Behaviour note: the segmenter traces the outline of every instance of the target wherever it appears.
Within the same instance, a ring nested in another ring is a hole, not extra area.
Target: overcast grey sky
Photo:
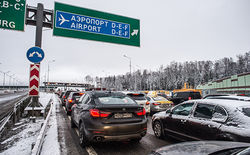
[[[172,61],[182,62],[184,61],[207,60],[216,60],[225,57],[231,57],[235,58],[237,54],[242,54],[250,50],[250,0],[128,0],[124,1],[120,0],[57,0],[59,2],[106,12],[129,17],[135,18],[140,20],[140,26],[141,47],[137,47],[92,41],[59,37],[52,36],[52,30],[43,31],[43,35],[42,48],[45,52],[45,58],[41,64],[41,82],[43,82],[48,66],[48,61],[55,59],[55,62],[50,63],[50,81],[82,82],[83,77],[87,75],[96,76],[100,76],[124,74],[129,71],[129,60],[123,57],[124,54],[132,58],[133,69],[146,69],[155,70],[161,65],[167,66]],[[1,47],[0,56],[0,71],[10,71],[23,82],[28,83],[29,75],[29,62],[26,57],[26,51],[35,44],[35,27],[29,25],[25,27],[25,32],[18,32],[7,30],[0,30],[0,43]],[[26,4],[37,7],[37,3],[43,3],[45,9],[54,9],[54,1],[50,0],[26,0]],[[0,73],[0,81],[2,85],[3,75]]]

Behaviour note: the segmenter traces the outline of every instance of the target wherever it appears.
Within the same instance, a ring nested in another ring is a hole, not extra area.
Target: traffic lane
[[[26,94],[24,92],[24,94],[16,96],[13,98],[6,100],[2,100],[4,101],[0,102],[0,120],[2,120],[8,112],[9,112],[14,109],[15,103],[16,103],[22,99]]]
[[[18,93],[5,94],[1,94],[0,97],[0,105],[7,102],[15,99],[25,95],[28,93],[26,92],[16,92]]]
[[[60,146],[60,150],[61,154],[65,154],[82,155],[88,155],[88,154],[85,149],[82,148],[79,143],[79,138],[77,133],[75,129],[71,128],[70,118],[71,117],[67,115],[65,110],[62,105],[59,98],[57,98],[58,103],[56,107],[58,130],[58,139]]]
[[[147,127],[147,134],[142,139],[139,143],[132,143],[128,141],[122,142],[108,142],[92,143],[91,146],[85,147],[83,150],[80,146],[79,141],[79,130],[76,128],[71,128],[70,125],[71,116],[67,116],[66,111],[64,106],[63,109],[63,113],[64,119],[61,118],[60,120],[64,120],[66,121],[67,131],[65,129],[65,124],[59,123],[61,132],[64,132],[65,136],[61,135],[62,138],[63,136],[66,140],[66,143],[65,148],[69,149],[68,150],[67,152],[71,152],[70,150],[78,149],[79,154],[86,154],[87,151],[89,153],[87,154],[96,155],[94,154],[103,155],[120,155],[135,154],[133,155],[147,154],[151,152],[153,150],[163,146],[175,143],[177,142],[171,139],[164,139],[164,140],[156,138],[153,133],[153,131],[151,125],[151,119],[150,115],[148,118]],[[74,139],[73,143],[70,139]],[[61,104],[60,107],[62,107]]]
[[[120,155],[135,154],[133,155],[147,154],[151,152],[153,150],[163,146],[168,145],[175,143],[177,142],[171,139],[170,140],[164,139],[164,140],[156,138],[153,133],[153,131],[151,125],[151,117],[148,117],[148,121],[147,126],[148,128],[146,136],[145,135],[139,143],[132,143],[128,141],[126,142],[113,142],[93,143],[92,146],[94,150],[95,150],[97,154],[104,155],[114,155],[112,154]]]

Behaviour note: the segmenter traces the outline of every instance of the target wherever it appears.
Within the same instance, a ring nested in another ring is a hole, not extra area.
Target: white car
[[[138,104],[143,106],[145,108],[147,115],[150,114],[150,105],[146,97],[146,94],[145,94],[141,92],[124,92],[124,93],[135,100]]]

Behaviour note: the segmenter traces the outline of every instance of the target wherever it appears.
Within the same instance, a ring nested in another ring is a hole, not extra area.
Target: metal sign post
[[[42,38],[42,29],[43,27],[47,27],[52,28],[52,24],[53,12],[49,10],[44,10],[43,4],[39,3],[38,2],[37,8],[32,7],[28,7],[26,17],[27,15],[26,24],[36,26],[35,47],[29,49],[27,53],[27,59],[34,63],[31,67],[30,76],[30,91],[29,95],[32,96],[32,100],[31,104],[32,108],[32,116],[33,122],[35,122],[34,111],[35,107],[39,107],[42,105],[40,105],[38,100],[39,96],[39,89],[38,91],[39,83],[39,79],[40,63],[43,59],[44,57],[44,53],[42,49],[41,50]]]

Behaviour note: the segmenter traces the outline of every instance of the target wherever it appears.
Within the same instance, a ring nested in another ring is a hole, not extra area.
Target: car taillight
[[[137,115],[140,116],[147,114],[146,113],[146,112],[144,108],[141,110],[136,112]]]
[[[189,97],[188,96],[188,100],[191,100],[193,98]]]
[[[147,105],[149,105],[151,103],[147,101],[146,104]]]
[[[67,96],[63,96],[64,100],[66,97]]]
[[[161,103],[156,102],[152,104],[156,106],[157,105],[161,105]]]
[[[73,102],[72,99],[68,99],[68,102],[71,103]]]
[[[97,109],[90,109],[89,112],[90,110],[90,115],[93,117],[103,117],[101,118],[105,117],[108,117],[111,113],[112,112],[107,112],[101,111]]]

